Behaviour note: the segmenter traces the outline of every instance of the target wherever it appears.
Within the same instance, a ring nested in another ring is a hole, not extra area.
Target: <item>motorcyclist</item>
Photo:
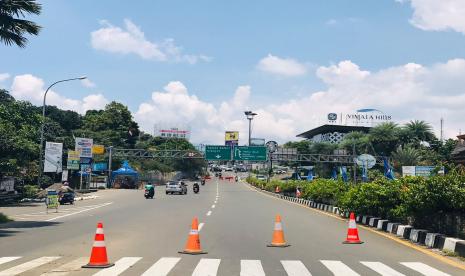
[[[149,197],[153,197],[155,192],[155,189],[153,185],[149,182],[145,185],[145,190],[149,192]]]
[[[198,192],[200,187],[199,186],[199,185],[196,181],[193,185],[193,191],[196,192],[197,191]]]

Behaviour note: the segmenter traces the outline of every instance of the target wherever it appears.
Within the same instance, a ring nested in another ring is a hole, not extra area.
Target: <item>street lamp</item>
[[[43,151],[43,141],[44,131],[45,117],[46,97],[49,90],[56,84],[63,82],[71,81],[76,80],[83,80],[87,78],[86,76],[81,76],[81,77],[66,79],[55,82],[48,87],[45,93],[43,98],[42,119],[41,129],[40,144],[39,164],[39,175],[37,180],[37,184],[40,189],[40,180],[42,175],[43,165],[43,157],[42,159]]]
[[[254,116],[255,116],[258,114],[251,111],[246,111],[243,113],[247,116],[246,117],[249,121],[249,129],[248,144],[250,147],[251,143],[251,121],[253,120]]]

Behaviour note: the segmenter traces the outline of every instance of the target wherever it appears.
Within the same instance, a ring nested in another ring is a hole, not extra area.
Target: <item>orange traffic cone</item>
[[[177,253],[186,254],[196,255],[199,254],[206,254],[208,253],[201,250],[199,234],[198,227],[198,221],[197,217],[195,217],[192,222],[191,230],[190,231],[186,245],[186,247],[184,251],[180,251]]]
[[[276,186],[275,193],[280,193],[280,191],[279,186]]]
[[[274,230],[271,244],[267,245],[269,247],[287,247],[291,245],[287,244],[284,238],[284,234],[282,226],[280,214],[276,215]]]
[[[115,265],[113,264],[108,262],[108,260],[105,243],[104,239],[103,224],[98,222],[92,250],[89,263],[81,267],[86,268],[105,268],[110,267]]]
[[[364,243],[359,239],[358,231],[356,225],[355,216],[353,212],[350,213],[349,225],[346,241],[342,242],[345,244],[360,244]]]

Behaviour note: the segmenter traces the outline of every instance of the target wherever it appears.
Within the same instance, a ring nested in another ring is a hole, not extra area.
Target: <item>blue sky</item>
[[[434,98],[427,102],[430,106],[424,108],[414,107],[410,113],[405,112],[405,103],[385,103],[384,87],[378,88],[384,81],[396,81],[406,72],[399,72],[393,77],[388,71],[398,71],[409,64],[416,64],[428,71],[428,79],[438,78],[449,72],[448,61],[464,58],[465,38],[461,22],[443,22],[424,11],[434,6],[435,0],[381,0],[261,1],[58,1],[44,0],[42,15],[31,18],[44,27],[39,37],[31,37],[26,49],[0,45],[0,74],[9,74],[0,83],[0,87],[20,91],[12,95],[37,103],[37,97],[29,95],[41,86],[25,87],[31,78],[14,78],[28,74],[43,81],[44,86],[56,80],[74,76],[87,75],[95,87],[86,87],[76,83],[63,84],[54,88],[56,96],[78,101],[68,106],[83,113],[86,108],[76,107],[87,95],[101,95],[95,101],[117,100],[129,106],[144,129],[150,132],[152,123],[164,122],[175,123],[182,122],[191,125],[195,142],[217,142],[223,130],[234,128],[245,132],[242,111],[246,108],[262,110],[263,118],[257,117],[255,127],[260,136],[281,141],[292,139],[299,132],[317,125],[316,119],[329,112],[349,112],[366,104],[399,115],[396,119],[401,122],[411,119],[424,119],[437,126],[436,117],[445,117],[449,136],[453,136],[462,126],[453,118],[463,113],[449,113],[450,106],[433,104]],[[349,71],[370,72],[371,80],[357,81],[355,90],[373,89],[365,93],[379,93],[379,101],[363,102],[319,103],[314,94],[318,92],[346,94],[355,93],[353,98],[362,97],[364,92],[340,91],[354,83],[351,76],[349,83],[341,84],[346,79],[341,64],[345,60]],[[116,31],[129,33],[125,22],[131,22],[143,36],[143,41],[151,45],[147,51],[140,50],[142,45],[130,45],[113,37]],[[177,100],[171,97],[161,110],[158,102],[152,100],[152,93],[169,94],[179,88],[184,96]],[[302,101],[308,101],[308,116],[301,118],[288,114]],[[153,45],[166,52],[172,50],[174,46],[162,46],[171,38],[179,51],[164,58],[157,57]],[[445,93],[433,83],[428,91],[406,91],[405,93],[425,93],[433,97]],[[261,66],[259,62],[270,55],[278,62]],[[457,10],[464,7],[459,0],[446,0]],[[144,103],[156,108],[143,112],[140,105]],[[196,106],[190,113],[178,114],[181,109],[188,108]],[[152,112],[172,112],[172,116],[158,116]],[[113,38],[109,43],[102,35],[106,30]],[[171,82],[177,82],[173,91],[164,89]],[[239,95],[235,92],[241,87],[247,91]],[[413,84],[422,88],[425,79]],[[457,85],[459,100],[464,95]],[[463,70],[461,66],[449,65],[456,70]],[[436,113],[424,116],[433,107]],[[425,77],[423,71],[415,79]],[[228,112],[221,108],[230,104]],[[91,37],[94,31],[100,37]],[[292,60],[292,64],[279,62]],[[195,57],[195,63],[187,59]],[[398,87],[406,87],[400,81]],[[312,108],[314,102],[319,108]]]

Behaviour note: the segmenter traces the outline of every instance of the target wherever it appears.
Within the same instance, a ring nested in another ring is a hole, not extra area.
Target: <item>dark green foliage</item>
[[[41,10],[41,5],[34,0],[2,0],[0,3],[0,41],[7,45],[15,44],[20,47],[25,47],[28,40],[25,36],[25,34],[37,35],[42,27],[33,22],[23,19],[27,14],[40,14]]]

